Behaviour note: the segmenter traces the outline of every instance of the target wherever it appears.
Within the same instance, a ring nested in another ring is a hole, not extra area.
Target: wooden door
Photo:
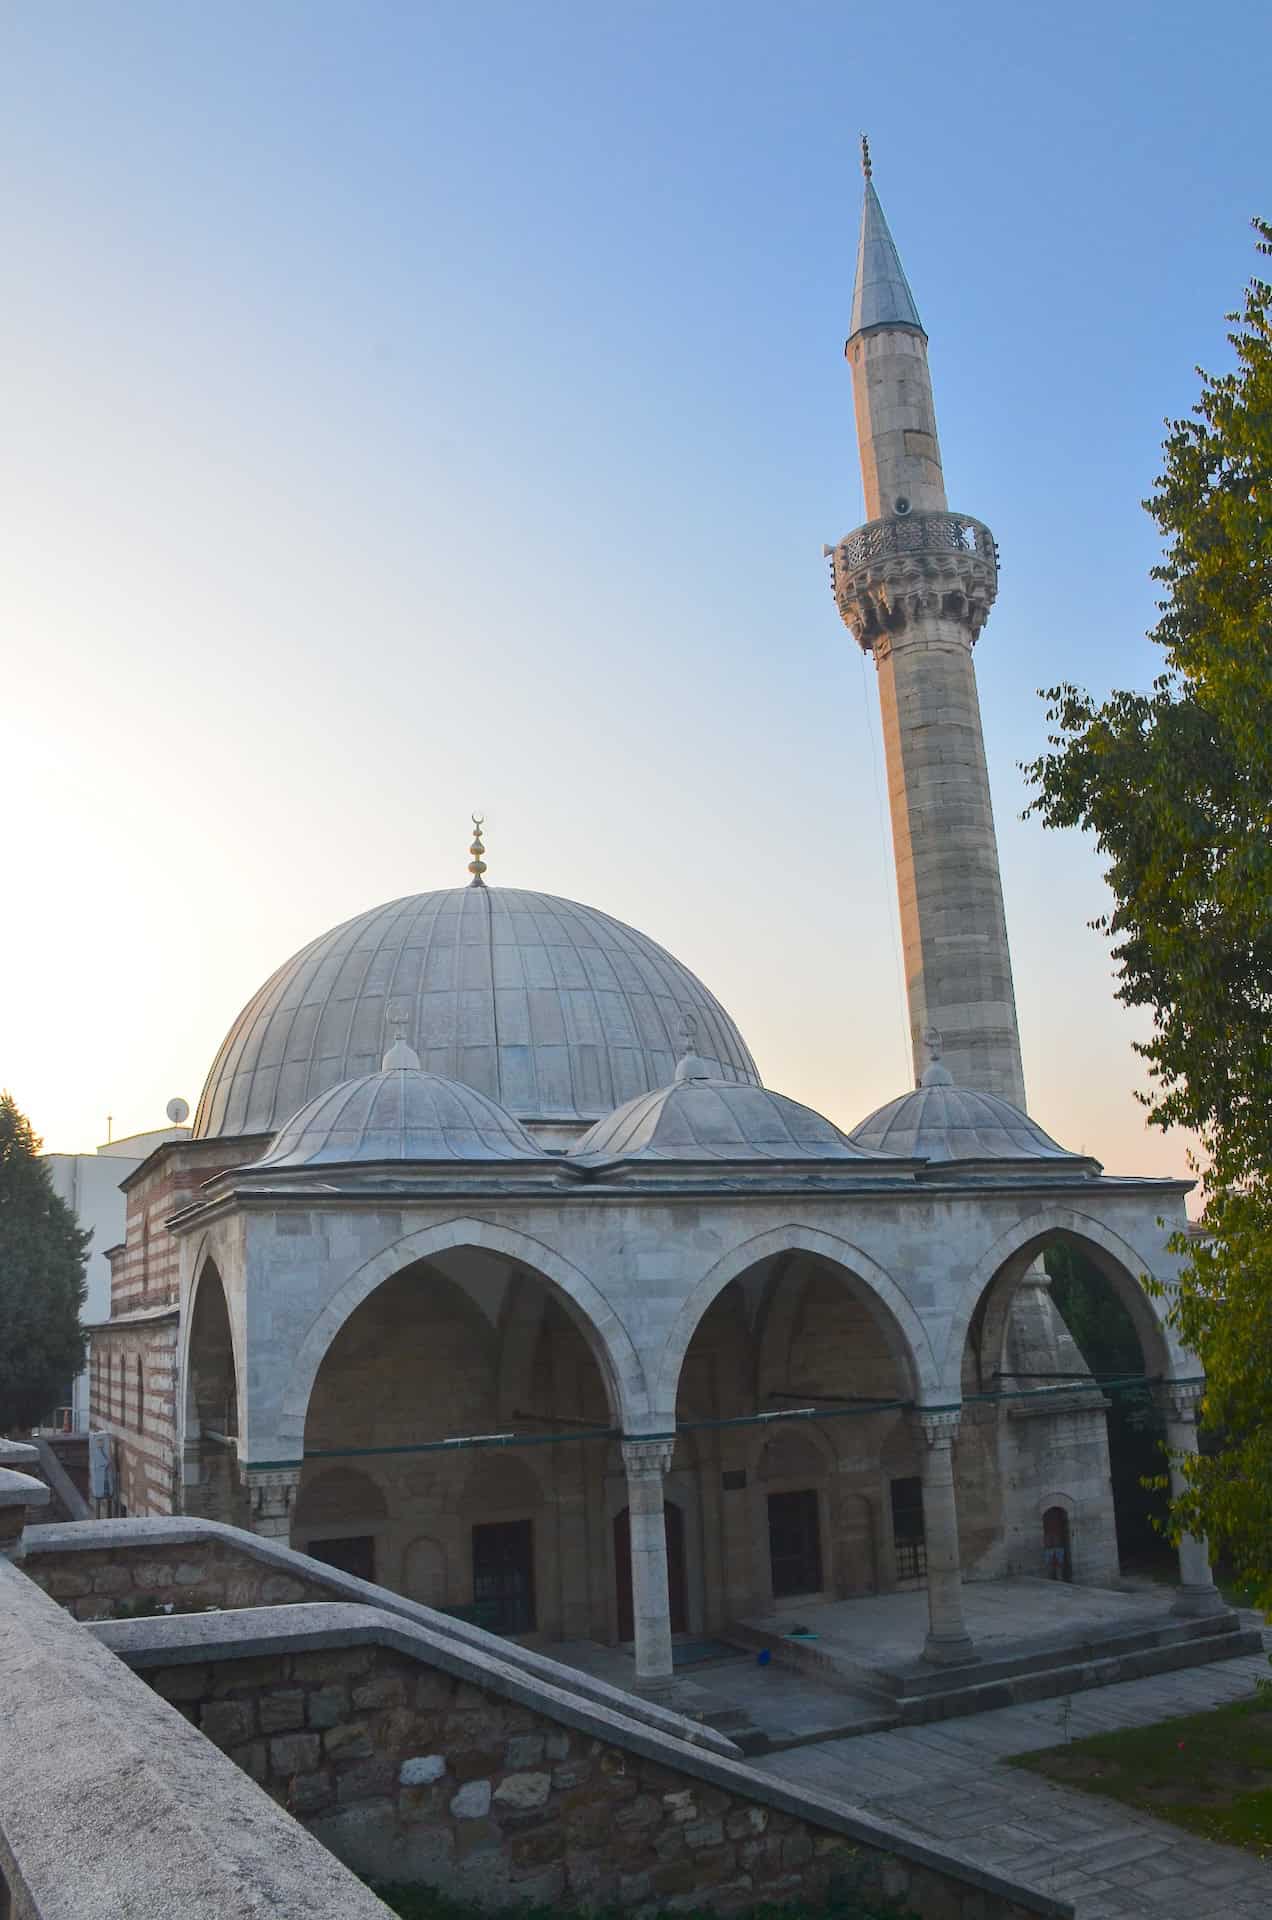
[[[472,1528],[473,1594],[477,1622],[495,1633],[513,1635],[533,1631],[536,1621],[532,1520],[477,1525]]]
[[[821,1591],[822,1581],[818,1496],[815,1488],[769,1494],[768,1509],[772,1590],[775,1598],[796,1594],[809,1594]]]
[[[685,1560],[683,1511],[675,1502],[665,1501],[664,1508],[671,1628],[672,1633],[687,1632],[687,1585]],[[634,1610],[631,1559],[629,1510],[625,1508],[615,1519],[613,1529],[619,1642],[634,1640]]]

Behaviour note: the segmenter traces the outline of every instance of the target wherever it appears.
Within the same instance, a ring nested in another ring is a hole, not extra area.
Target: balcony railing
[[[833,551],[836,567],[850,572],[873,561],[899,555],[958,552],[979,556],[991,569],[996,580],[999,562],[997,545],[989,528],[979,521],[963,515],[931,512],[889,517],[872,521],[844,538]]]

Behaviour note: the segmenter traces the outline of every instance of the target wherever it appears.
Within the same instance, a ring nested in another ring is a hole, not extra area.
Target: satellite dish
[[[166,1109],[167,1119],[175,1126],[181,1126],[188,1120],[190,1110],[188,1102],[179,1095],[169,1100]]]

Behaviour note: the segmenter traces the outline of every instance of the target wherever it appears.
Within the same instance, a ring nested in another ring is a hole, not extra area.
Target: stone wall
[[[25,1570],[32,1581],[80,1621],[111,1620],[171,1607],[175,1612],[265,1607],[303,1601],[322,1601],[334,1597],[316,1566],[306,1578],[303,1559],[288,1555],[297,1567],[284,1569],[244,1552],[233,1536],[218,1539],[212,1530],[174,1541],[146,1537],[151,1523],[117,1522],[106,1525],[135,1529],[131,1544],[125,1532],[109,1544],[59,1554],[40,1551],[40,1528],[28,1530]]]
[[[670,1903],[730,1913],[765,1904],[814,1905],[832,1891],[855,1890],[911,1908],[927,1920],[1013,1920],[1072,1912],[1066,1904],[1038,1895],[811,1792],[558,1694],[535,1694],[492,1657],[455,1660],[428,1634],[362,1607],[282,1608],[268,1619],[162,1619],[99,1627],[97,1633],[344,1863],[381,1881],[421,1881],[493,1907],[533,1901],[584,1909],[619,1906],[652,1913]]]

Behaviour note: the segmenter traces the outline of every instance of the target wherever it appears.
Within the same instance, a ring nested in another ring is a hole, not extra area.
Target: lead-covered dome
[[[593,1168],[621,1163],[846,1164],[857,1167],[891,1158],[850,1142],[824,1115],[763,1087],[725,1082],[686,1069],[683,1060],[674,1083],[637,1097],[601,1121],[570,1149],[569,1160]],[[692,1068],[704,1068],[706,1062],[694,1057]]]
[[[928,1066],[918,1087],[879,1108],[851,1132],[850,1139],[859,1146],[934,1163],[1018,1162],[1079,1171],[1097,1170],[1098,1164],[1085,1155],[1070,1153],[1051,1138],[1024,1111],[1000,1096],[955,1085],[945,1067],[938,1062]]]
[[[358,1163],[413,1162],[424,1164],[466,1163],[544,1158],[543,1151],[513,1116],[472,1088],[421,1070],[394,1068],[356,1077],[316,1097],[286,1122],[253,1167],[270,1169]]]
[[[759,1085],[756,1066],[734,1022],[698,978],[656,942],[603,912],[547,894],[476,885],[410,896],[357,916],[310,943],[274,973],[236,1019],[211,1068],[194,1119],[195,1138],[274,1132],[317,1095],[378,1068],[385,1044],[386,1008],[394,1002],[404,1038],[419,1056],[424,1070],[472,1087],[522,1121],[590,1122],[672,1079],[685,1014],[696,1019],[697,1046],[722,1080]]]

